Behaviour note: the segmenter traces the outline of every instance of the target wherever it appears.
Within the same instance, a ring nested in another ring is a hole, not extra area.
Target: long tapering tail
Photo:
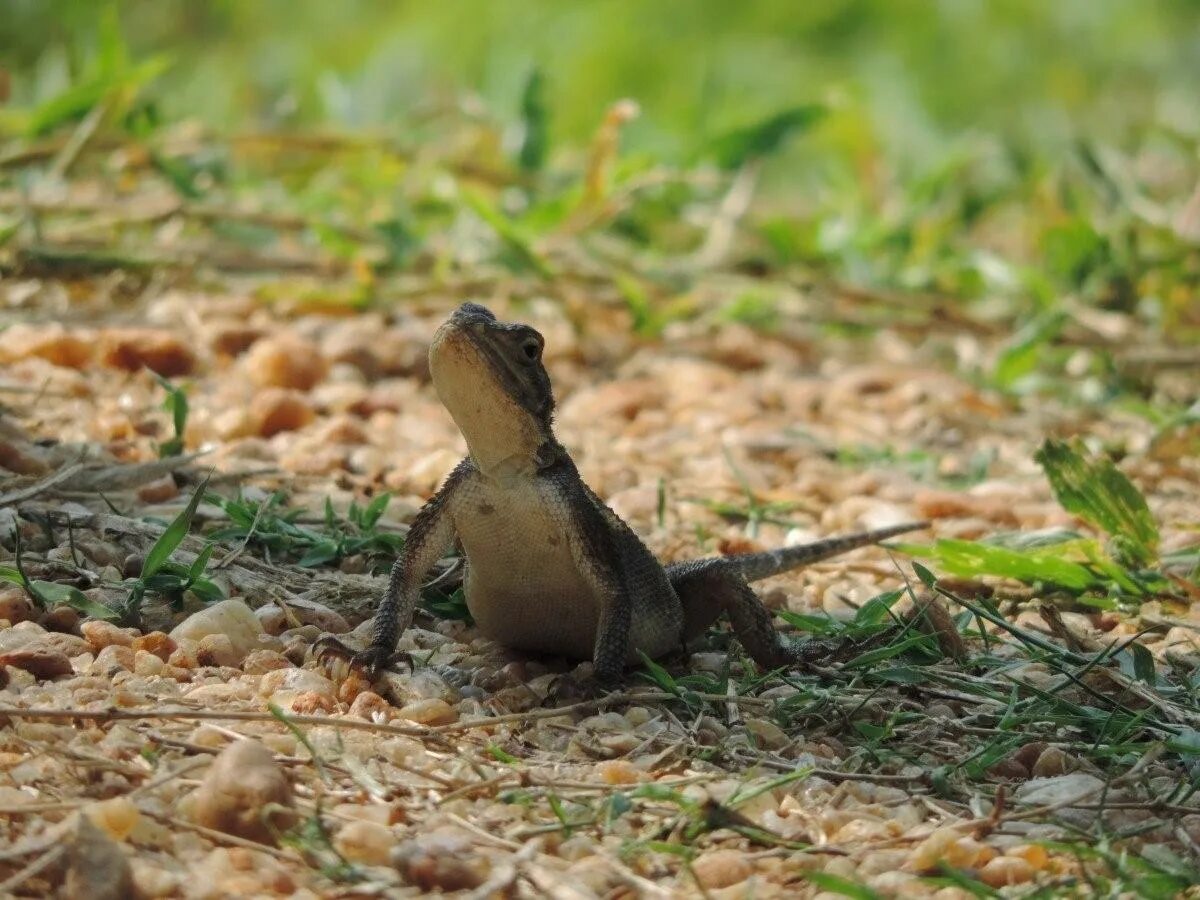
[[[812,543],[787,547],[760,553],[733,556],[727,558],[736,564],[747,581],[754,581],[778,574],[906,533],[927,528],[930,522],[921,521],[824,539]]]

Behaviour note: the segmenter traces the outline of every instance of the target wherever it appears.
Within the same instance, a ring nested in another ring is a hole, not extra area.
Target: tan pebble
[[[832,840],[838,843],[847,843],[857,841],[883,839],[896,836],[896,828],[889,822],[881,820],[868,818],[859,818],[851,821],[839,828],[833,836]]]
[[[0,588],[0,619],[6,620],[11,624],[34,620],[37,616],[38,610],[23,589],[15,587]]]
[[[169,332],[152,329],[109,329],[102,332],[99,337],[102,363],[107,367],[129,371],[136,371],[144,367],[164,377],[172,377],[190,374],[196,369],[196,357],[192,350]]]
[[[319,693],[331,699],[335,697],[335,686],[333,682],[316,671],[289,666],[285,668],[277,668],[266,672],[259,678],[258,691],[262,696],[271,697],[283,691],[303,692],[308,691]]]
[[[168,678],[180,683],[186,683],[192,680],[193,674],[191,670],[177,666],[168,663],[164,665],[159,674],[164,678]]]
[[[699,884],[706,889],[717,889],[731,886],[747,879],[753,872],[753,868],[743,852],[730,849],[718,849],[703,853],[692,862],[692,870]]]
[[[1027,861],[1018,857],[1006,856],[999,856],[985,863],[978,873],[978,878],[984,883],[993,888],[998,888],[1025,883],[1033,879],[1036,873],[1034,867]]]
[[[443,700],[435,697],[415,701],[404,706],[397,713],[398,717],[426,725],[434,725],[449,724],[457,721],[458,717],[457,711]]]
[[[6,362],[29,358],[38,358],[62,368],[81,369],[90,364],[94,350],[94,342],[89,335],[67,330],[57,323],[34,326],[17,323],[6,329],[4,345],[0,350],[0,359]]]
[[[1034,777],[1050,777],[1064,774],[1074,771],[1079,768],[1078,760],[1058,747],[1048,746],[1039,756],[1033,766],[1031,773]]]
[[[337,687],[336,696],[339,702],[348,704],[354,702],[360,694],[366,692],[371,693],[374,685],[372,680],[356,667],[351,669],[347,660],[330,660],[325,663],[326,669],[335,679],[340,678]]]
[[[610,785],[633,784],[643,781],[645,774],[626,759],[615,759],[599,762],[594,769],[603,782]]]
[[[261,387],[275,387],[290,388],[308,391],[324,378],[328,371],[328,365],[315,345],[303,339],[287,336],[260,340],[250,350],[244,359],[244,366],[252,382]]]
[[[390,719],[394,711],[393,707],[381,695],[369,690],[364,690],[357,694],[352,702],[348,711],[349,716],[367,721],[385,722]]]
[[[236,660],[235,665],[240,663],[251,650],[258,649],[259,638],[263,633],[261,625],[251,609],[242,600],[228,599],[211,605],[191,615],[171,631],[170,637],[182,646],[182,641],[186,639],[199,643],[206,635],[217,634],[226,636],[231,643]]]
[[[199,641],[197,647],[197,661],[202,666],[225,666],[230,667],[237,666],[243,657],[236,651],[230,638],[223,634],[210,634],[202,637]]]
[[[387,865],[390,861],[390,854],[398,842],[391,829],[384,825],[362,820],[356,820],[344,824],[337,833],[334,839],[334,846],[340,853],[351,861],[371,865]]]
[[[1047,868],[1050,862],[1050,856],[1045,848],[1036,844],[1019,844],[1008,848],[1004,855],[1022,859],[1028,863],[1036,870],[1042,870]]]
[[[769,720],[760,718],[746,718],[745,723],[746,729],[760,742],[761,746],[772,750],[779,749],[787,745],[791,740],[779,726]]]
[[[287,657],[275,650],[259,649],[250,652],[245,658],[242,664],[242,669],[246,674],[261,675],[271,671],[292,668],[293,664]]]
[[[47,680],[74,673],[70,659],[66,654],[43,643],[36,643],[23,646],[0,654],[0,668],[9,667],[25,671],[38,680]]]
[[[161,674],[166,665],[162,659],[154,654],[144,650],[136,650],[134,653],[134,666],[133,670],[135,674],[147,676]]]
[[[219,326],[215,326],[211,333],[210,345],[215,352],[228,356],[237,356],[243,353],[262,337],[264,333],[262,329],[244,325],[236,321],[231,321]]]
[[[80,628],[82,635],[92,649],[98,652],[106,647],[113,645],[132,647],[134,639],[139,635],[135,629],[122,629],[109,622],[95,620],[83,622]]]
[[[285,702],[281,699],[280,706],[296,714],[305,715],[327,714],[336,711],[336,701],[328,695],[311,691],[304,691],[297,693]]]
[[[135,666],[135,653],[129,646],[109,645],[97,653],[91,668],[94,673],[103,675],[116,669],[121,669],[132,672]]]
[[[168,661],[172,652],[176,649],[177,645],[168,635],[160,631],[154,631],[133,638],[131,645],[135,651],[146,651],[156,656],[164,662]]]
[[[68,867],[62,895],[67,900],[126,900],[134,895],[131,867],[120,846],[86,815],[78,815],[73,821],[64,856]]]
[[[200,667],[196,655],[196,644],[189,641],[189,646],[178,646],[170,654],[167,661],[169,665],[183,669],[194,669]]]
[[[255,610],[255,614],[258,619],[265,633],[276,636],[281,634],[291,626],[284,610],[274,604],[267,604]]]
[[[138,823],[140,816],[140,811],[134,802],[127,797],[115,797],[110,799],[94,802],[85,807],[83,811],[93,822],[110,837],[116,840],[124,840]]]
[[[193,793],[191,815],[196,824],[241,837],[266,843],[274,842],[274,831],[267,820],[273,819],[276,829],[286,828],[291,816],[280,814],[279,808],[290,809],[293,804],[291,788],[283,771],[267,748],[257,741],[242,738],[222,750],[207,771],[200,787]]]
[[[995,856],[996,852],[991,848],[963,834],[953,827],[944,827],[938,829],[913,849],[908,861],[904,867],[906,871],[921,873],[935,871],[941,863],[956,868],[972,868],[982,865]]]
[[[252,401],[249,410],[248,427],[251,434],[266,438],[284,432],[299,430],[313,421],[316,415],[307,400],[300,394],[292,390],[277,388],[269,388],[259,392]]]
[[[229,739],[220,729],[208,724],[200,724],[193,730],[189,738],[189,742],[204,747],[218,749],[229,745]]]
[[[908,857],[908,851],[903,849],[885,849],[867,853],[859,864],[857,874],[861,877],[867,877],[884,872],[892,871],[900,868]]]
[[[142,860],[135,859],[131,861],[135,896],[140,900],[159,900],[159,898],[170,898],[182,895],[180,888],[183,875],[156,865],[153,865]]]
[[[67,634],[75,634],[80,627],[81,616],[78,612],[70,607],[63,605],[54,608],[41,617],[41,624],[49,631]]]
[[[140,501],[150,504],[163,503],[170,501],[179,495],[179,489],[172,476],[168,475],[143,485],[137,489],[137,496]]]

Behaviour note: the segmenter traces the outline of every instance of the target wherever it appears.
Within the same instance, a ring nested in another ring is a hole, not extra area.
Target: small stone
[[[77,815],[73,821],[73,826],[67,839],[68,847],[64,856],[68,865],[62,896],[68,900],[126,900],[133,895],[133,884],[131,867],[120,846],[86,815]]]
[[[328,365],[321,355],[316,345],[297,337],[288,336],[261,340],[254,344],[245,358],[245,366],[252,382],[261,387],[291,388],[308,391],[324,378],[328,371]]]
[[[104,675],[118,669],[133,671],[135,667],[135,652],[129,647],[115,644],[104,647],[96,656],[91,668],[97,674]]]
[[[346,823],[338,832],[334,840],[334,846],[342,855],[351,861],[368,865],[386,865],[390,863],[391,855],[398,842],[392,830],[384,825],[360,819]]]
[[[0,352],[0,360],[6,362],[29,358],[40,358],[54,366],[75,369],[84,369],[91,361],[94,350],[94,341],[84,335],[66,330],[62,325],[47,323],[35,326],[18,323],[4,330],[4,346]]]
[[[348,711],[349,716],[371,722],[385,722],[389,720],[394,708],[380,695],[368,690],[364,690],[355,697]]]
[[[147,676],[161,674],[166,666],[166,663],[159,657],[145,650],[136,650],[134,653],[134,670],[135,674]]]
[[[769,720],[760,718],[747,718],[745,722],[746,729],[767,749],[776,750],[785,746],[792,741],[785,732],[777,725]]]
[[[138,488],[136,495],[141,502],[149,504],[165,503],[177,497],[180,492],[178,486],[169,474],[160,478],[142,485]]]
[[[1081,803],[1086,803],[1095,798],[1105,783],[1095,776],[1084,772],[1075,772],[1053,777],[1031,779],[1018,787],[1014,792],[1014,799],[1024,805],[1034,806],[1066,804],[1076,800]]]
[[[1025,859],[1009,856],[1001,856],[988,861],[979,871],[977,877],[985,884],[994,888],[1000,888],[1030,882],[1036,874],[1034,867]]]
[[[257,649],[262,631],[261,625],[251,609],[240,600],[230,599],[213,604],[191,615],[170,632],[170,638],[178,644],[184,639],[194,641],[198,645],[205,636],[214,634],[227,636],[234,651],[235,665],[239,664],[251,650]]]
[[[74,673],[69,657],[61,651],[39,642],[14,649],[0,654],[0,670],[7,666],[25,671],[39,680],[48,680]]]
[[[170,659],[171,654],[177,647],[176,642],[168,635],[160,631],[153,631],[134,638],[131,645],[135,651],[147,651],[165,662]]]
[[[0,588],[0,620],[6,620],[11,624],[35,620],[38,611],[23,589],[15,587]]]
[[[267,438],[283,432],[299,430],[314,420],[315,414],[307,400],[297,392],[280,388],[269,388],[259,392],[254,398],[249,408],[246,427],[251,435]]]
[[[702,853],[692,862],[692,869],[699,884],[706,889],[716,889],[728,887],[746,880],[753,874],[753,867],[741,851],[729,849],[719,849]]]
[[[1077,759],[1058,747],[1048,746],[1038,757],[1030,773],[1035,777],[1051,777],[1066,774],[1079,768],[1079,763]]]
[[[164,377],[173,377],[190,374],[195,370],[196,358],[192,350],[171,334],[165,331],[153,329],[110,329],[100,333],[101,362],[108,367],[128,371],[136,371],[144,367]]]
[[[218,755],[206,773],[202,783],[192,795],[191,811],[192,821],[202,826],[263,843],[273,843],[276,831],[287,827],[290,816],[270,807],[292,808],[293,802],[290,786],[283,771],[267,748],[255,740],[243,739],[230,744]]]
[[[197,648],[197,661],[202,666],[220,666],[233,667],[238,665],[243,659],[245,654],[240,654],[234,647],[232,642],[228,636],[223,634],[210,634],[204,636],[199,640]]]
[[[626,759],[614,759],[600,762],[595,767],[595,772],[604,783],[612,785],[633,784],[643,781],[644,773]]]
[[[120,841],[125,839],[137,824],[140,818],[140,811],[134,802],[127,797],[122,796],[91,803],[82,810],[88,818],[111,838]]]
[[[249,675],[261,675],[271,671],[293,668],[293,664],[287,657],[275,650],[260,649],[252,651],[247,655],[242,663],[242,670]]]
[[[984,864],[997,854],[994,850],[952,827],[943,827],[936,830],[914,848],[904,869],[910,872],[923,873],[935,871],[943,864],[955,868],[966,869],[975,868]]]
[[[79,630],[81,618],[79,612],[68,606],[60,605],[41,616],[41,623],[46,630],[66,634],[74,634]]]
[[[255,614],[259,621],[265,633],[275,636],[279,636],[291,626],[284,610],[274,604],[266,604],[255,610]]]
[[[259,678],[258,690],[259,694],[277,702],[280,695],[286,693],[314,692],[333,701],[336,691],[335,686],[331,680],[313,670],[294,667],[289,664],[287,668],[282,667],[268,671]]]
[[[98,652],[111,645],[132,647],[134,639],[139,635],[134,629],[123,629],[106,621],[94,620],[84,622],[80,627],[81,634],[94,651]]]
[[[404,706],[398,711],[398,716],[423,725],[439,725],[452,723],[458,721],[458,714],[456,710],[443,700],[436,698],[430,698],[415,701]]]

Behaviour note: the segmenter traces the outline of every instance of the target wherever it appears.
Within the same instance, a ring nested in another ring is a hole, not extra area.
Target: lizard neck
[[[503,479],[515,477],[529,477],[558,462],[565,451],[552,434],[548,435],[511,434],[502,429],[490,431],[485,438],[474,440],[464,432],[471,458],[479,472],[486,477]]]

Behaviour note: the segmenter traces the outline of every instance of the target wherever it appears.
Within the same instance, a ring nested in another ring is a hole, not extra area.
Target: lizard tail
[[[727,557],[729,561],[734,562],[746,581],[755,581],[784,572],[903,534],[929,527],[929,522],[921,521],[833,537],[806,544],[787,547],[765,552]]]

